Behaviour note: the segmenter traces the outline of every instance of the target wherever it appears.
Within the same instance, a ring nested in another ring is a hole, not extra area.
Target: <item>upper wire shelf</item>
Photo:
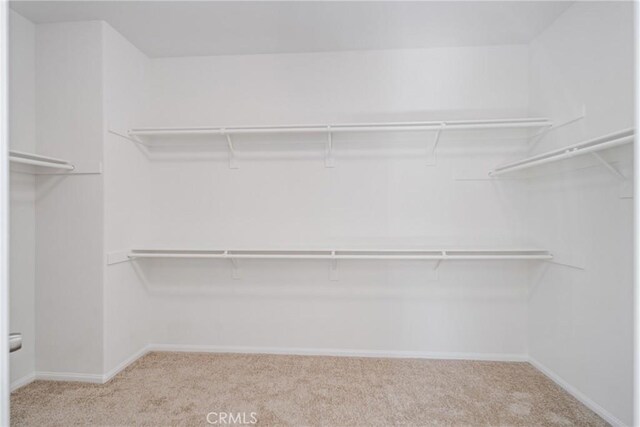
[[[542,129],[551,127],[554,123],[546,118],[509,118],[505,119],[424,121],[397,122],[351,123],[333,124],[261,126],[199,127],[151,128],[134,128],[129,130],[126,135],[113,129],[109,131],[114,134],[144,145],[150,145],[148,140],[157,137],[180,137],[217,135],[226,138],[229,154],[229,168],[237,169],[236,155],[232,135],[303,134],[315,134],[326,135],[325,148],[325,167],[333,167],[335,163],[333,152],[333,135],[341,133],[402,132],[430,131],[435,132],[428,157],[429,164],[434,164],[435,152],[442,132],[457,131],[480,131],[506,129],[517,130]]]
[[[211,127],[157,128],[134,128],[129,130],[128,135],[136,137],[144,137],[178,135],[201,135],[220,134],[224,135],[245,134],[292,133],[322,133],[396,131],[449,130],[507,129],[514,128],[539,128],[552,126],[553,122],[546,118],[515,118],[513,119],[466,120],[399,122],[358,123],[340,124],[308,125],[251,126]]]

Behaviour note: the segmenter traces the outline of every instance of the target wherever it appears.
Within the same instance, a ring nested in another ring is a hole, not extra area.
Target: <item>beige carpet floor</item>
[[[367,426],[371,425],[538,426],[606,426],[604,421],[527,363],[331,357],[182,353],[151,353],[137,361],[107,384],[95,385],[81,383],[36,381],[14,392],[11,398],[12,426],[125,425],[181,425],[206,426],[208,413],[232,413],[235,421],[245,412],[244,422],[251,423],[253,411],[258,425],[286,425]],[[210,414],[210,421],[221,420]]]

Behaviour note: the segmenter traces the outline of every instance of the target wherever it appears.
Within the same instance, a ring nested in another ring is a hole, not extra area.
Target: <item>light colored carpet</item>
[[[393,425],[494,425],[511,426],[556,425],[603,426],[605,422],[527,363],[364,358],[189,353],[150,353],[133,364],[106,385],[95,385],[78,383],[37,381],[14,392],[11,398],[12,424],[16,426],[81,425],[207,425],[207,413],[214,412],[246,413],[244,421],[252,421],[250,412],[255,412],[259,425],[311,425],[346,426]]]

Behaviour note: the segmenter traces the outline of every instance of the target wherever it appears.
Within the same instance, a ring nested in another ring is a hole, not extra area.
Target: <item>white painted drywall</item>
[[[146,124],[169,126],[251,124],[321,123],[325,121],[417,118],[449,118],[453,115],[467,117],[471,114],[486,116],[503,112],[523,112],[527,107],[527,46],[516,45],[499,47],[425,49],[307,54],[251,55],[155,59],[151,61],[149,115]]]
[[[552,2],[328,2],[182,2],[150,1],[125,3],[104,1],[92,2],[27,2],[13,2],[11,7],[36,23],[81,21],[99,18],[107,22],[150,57],[198,56],[366,50],[519,44],[526,44],[552,22],[571,2]]]
[[[524,240],[519,212],[505,206],[502,199],[524,197],[518,190],[503,191],[489,182],[456,181],[454,176],[469,169],[481,175],[524,144],[480,133],[464,140],[446,134],[441,142],[436,167],[425,160],[435,134],[423,133],[408,135],[335,137],[336,168],[323,168],[323,137],[310,138],[310,145],[294,138],[266,149],[260,147],[260,140],[236,139],[240,169],[228,169],[226,146],[220,138],[201,153],[188,148],[151,150],[143,191],[121,185],[120,205],[108,203],[108,209],[149,209],[148,220],[113,228],[124,237],[113,237],[108,250],[126,249],[131,242],[137,247],[197,248],[264,247],[451,245],[495,245],[520,243]],[[431,279],[432,262],[339,262],[339,282],[328,281],[328,263],[269,261],[243,263],[243,280],[231,280],[230,266],[222,261],[164,261],[112,265],[108,270],[132,268],[141,278],[149,299],[138,315],[150,317],[150,343],[161,344],[290,349],[368,350],[386,352],[459,353],[522,357],[526,350],[525,319],[528,264],[515,262],[442,264],[437,281]],[[145,114],[135,126],[244,125],[523,116],[528,106],[528,51],[526,45],[505,47],[161,59],[150,61]],[[130,156],[120,156],[118,171],[132,167]]]
[[[37,180],[36,211],[36,340],[37,344],[36,369],[41,372],[92,374],[103,374],[103,270],[104,266],[103,223],[103,184],[101,175],[90,174],[63,177],[39,176]],[[103,157],[103,22],[70,23],[38,25],[36,33],[37,148],[40,153],[66,159],[77,165],[96,171]]]
[[[35,368],[35,312],[34,307],[35,275],[35,179],[33,175],[15,172],[10,174],[10,330],[22,333],[23,343],[22,349],[11,354],[10,359],[11,383],[33,376]],[[35,82],[35,25],[10,9],[9,14],[9,48],[10,79],[9,83],[10,129],[10,148],[19,151],[34,152],[36,143]]]
[[[150,219],[146,194],[146,184],[148,180],[148,161],[138,146],[118,136],[106,133],[104,148],[104,175],[105,249],[107,253],[114,248],[127,248],[135,245],[141,224],[147,223]],[[142,349],[148,344],[147,305],[148,297],[132,267],[126,263],[114,265],[105,269],[104,306],[104,372],[108,373]],[[110,129],[124,133],[137,122],[143,109],[144,98],[145,76],[148,59],[109,25],[104,25],[104,97],[105,119]]]
[[[609,413],[611,421],[615,418],[628,425],[632,423],[633,336],[632,331],[633,271],[632,200],[619,198],[620,185],[615,177],[589,159],[580,159],[537,170],[541,177],[531,181],[528,219],[530,233],[565,261],[583,266],[584,271],[552,265],[541,278],[533,283],[529,307],[529,353],[531,357]],[[540,145],[539,150],[557,147],[633,126],[633,4],[624,2],[577,2],[531,44],[531,106],[534,113],[548,114],[559,122],[575,116],[586,104],[587,119],[550,135]],[[629,146],[603,155],[631,178],[632,150]]]

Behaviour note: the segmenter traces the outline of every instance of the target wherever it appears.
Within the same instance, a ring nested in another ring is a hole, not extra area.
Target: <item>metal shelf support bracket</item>
[[[242,277],[241,271],[240,264],[238,259],[233,258],[229,257],[231,258],[227,258],[231,261],[232,267],[232,278],[235,279],[241,279]],[[225,255],[228,255],[227,251],[225,251]]]
[[[627,181],[627,178],[619,171],[602,157],[599,153],[593,152],[589,153],[596,159],[598,160],[601,165],[611,173],[619,180],[623,182]]]
[[[329,280],[334,281],[338,281],[337,269],[338,265],[338,260],[333,258],[330,262],[329,275]],[[335,256],[335,251],[332,251],[332,256]]]
[[[325,168],[333,168],[335,165],[335,160],[333,154],[333,144],[331,126],[327,126],[327,140],[325,152]]]
[[[238,169],[238,166],[236,160],[236,155],[233,144],[230,134],[226,132],[225,128],[221,129],[220,133],[226,137],[229,151],[229,168],[232,169]]]
[[[558,129],[577,122],[582,120],[586,118],[586,106],[582,104],[582,110],[580,115],[558,124],[553,124],[546,127],[536,133],[530,137],[529,142],[529,146],[528,150],[530,154],[535,147],[548,133]]]
[[[440,138],[442,131],[446,128],[447,124],[445,122],[441,122],[439,128],[437,129],[433,144],[431,151],[427,157],[427,164],[430,165],[435,165],[436,159],[436,150],[439,143]]]
[[[444,258],[440,259],[438,259],[435,264],[433,270],[436,271],[438,270]],[[446,251],[442,251],[442,256],[445,257],[447,256]]]

